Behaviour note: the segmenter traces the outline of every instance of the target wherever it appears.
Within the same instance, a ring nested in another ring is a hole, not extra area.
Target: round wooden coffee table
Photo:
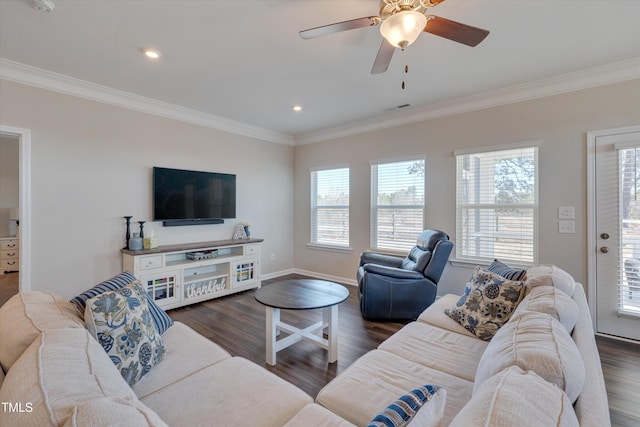
[[[276,353],[302,340],[311,342],[327,350],[329,363],[337,362],[338,326],[338,305],[349,297],[349,290],[340,284],[322,280],[308,279],[292,279],[266,285],[258,289],[255,293],[255,299],[266,307],[266,362],[274,366],[276,362]],[[322,309],[322,320],[304,329],[299,329],[280,320],[280,309],[293,310],[299,310]],[[315,333],[328,327],[327,339]],[[277,340],[278,331],[283,331],[289,334],[287,337]]]

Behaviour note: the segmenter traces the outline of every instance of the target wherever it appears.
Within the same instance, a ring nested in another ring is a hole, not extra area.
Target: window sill
[[[348,253],[352,253],[353,249],[351,247],[341,246],[337,246],[324,244],[312,243],[307,243],[307,247],[311,249],[328,251],[333,252]]]
[[[474,268],[477,266],[483,267],[487,267],[492,263],[487,261],[478,261],[463,259],[450,259],[449,261],[451,265],[455,267]],[[512,268],[516,268],[525,269],[531,268],[535,264],[526,264],[507,261],[502,261],[507,265]]]

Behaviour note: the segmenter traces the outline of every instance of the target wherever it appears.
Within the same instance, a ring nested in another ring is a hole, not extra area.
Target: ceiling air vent
[[[51,12],[54,8],[55,6],[52,0],[25,0],[31,7],[37,11],[42,12]]]

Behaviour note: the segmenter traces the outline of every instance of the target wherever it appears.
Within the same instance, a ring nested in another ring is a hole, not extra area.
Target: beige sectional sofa
[[[183,425],[196,426],[337,426],[365,425],[403,394],[426,383],[440,386],[446,393],[443,408],[430,407],[434,402],[426,402],[419,412],[428,411],[428,417],[411,425],[492,425],[575,425],[600,427],[610,425],[606,391],[583,286],[570,283],[551,268],[543,269],[510,319],[489,342],[478,338],[443,312],[458,302],[458,295],[444,295],[414,321],[359,359],[321,390],[316,399],[250,361],[229,355],[224,349],[177,321],[162,335],[167,356],[133,387],[129,387],[100,345],[86,329],[81,315],[66,301],[52,293],[29,292],[16,295],[0,309],[0,402],[12,403],[0,412],[0,425],[21,426]]]

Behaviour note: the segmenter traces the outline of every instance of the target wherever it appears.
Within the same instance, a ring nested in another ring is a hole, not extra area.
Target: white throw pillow
[[[534,427],[547,426],[580,427],[574,410],[566,394],[556,386],[546,381],[534,372],[530,371],[526,372],[516,366],[512,366],[491,377],[474,393],[472,398],[461,410],[451,422],[450,427],[486,426],[497,427]]]
[[[133,391],[125,382],[102,348],[83,327],[62,329],[44,330],[16,362],[7,374],[0,392],[0,402],[20,402],[25,411],[27,402],[31,408],[30,412],[0,411],[0,426],[19,426],[24,425],[44,427],[64,425],[76,410],[86,403],[98,399],[108,398],[119,402],[119,409],[123,410],[122,405],[131,406],[134,411],[145,414],[150,425],[164,425],[155,413],[139,401]]]
[[[0,309],[0,359],[0,365],[6,373],[15,362],[39,335],[43,330],[69,328],[78,328],[85,329],[83,320],[72,304],[54,293],[30,291],[31,292],[20,292],[9,299]]]
[[[538,286],[554,286],[572,298],[575,289],[576,283],[572,276],[568,273],[555,265],[539,265],[529,268],[527,271],[527,276],[526,285],[532,289]]]
[[[524,311],[534,311],[551,315],[559,321],[565,328],[570,335],[577,321],[579,310],[577,303],[563,292],[552,286],[539,286],[532,289],[529,293],[518,306],[513,315],[514,316]]]
[[[579,350],[563,326],[555,319],[547,314],[529,311],[524,311],[515,316],[497,332],[481,357],[477,369],[474,384],[474,394],[487,379],[508,367],[516,365],[526,371],[533,371],[543,378],[563,389],[573,404],[582,391],[585,381],[585,367]]]

